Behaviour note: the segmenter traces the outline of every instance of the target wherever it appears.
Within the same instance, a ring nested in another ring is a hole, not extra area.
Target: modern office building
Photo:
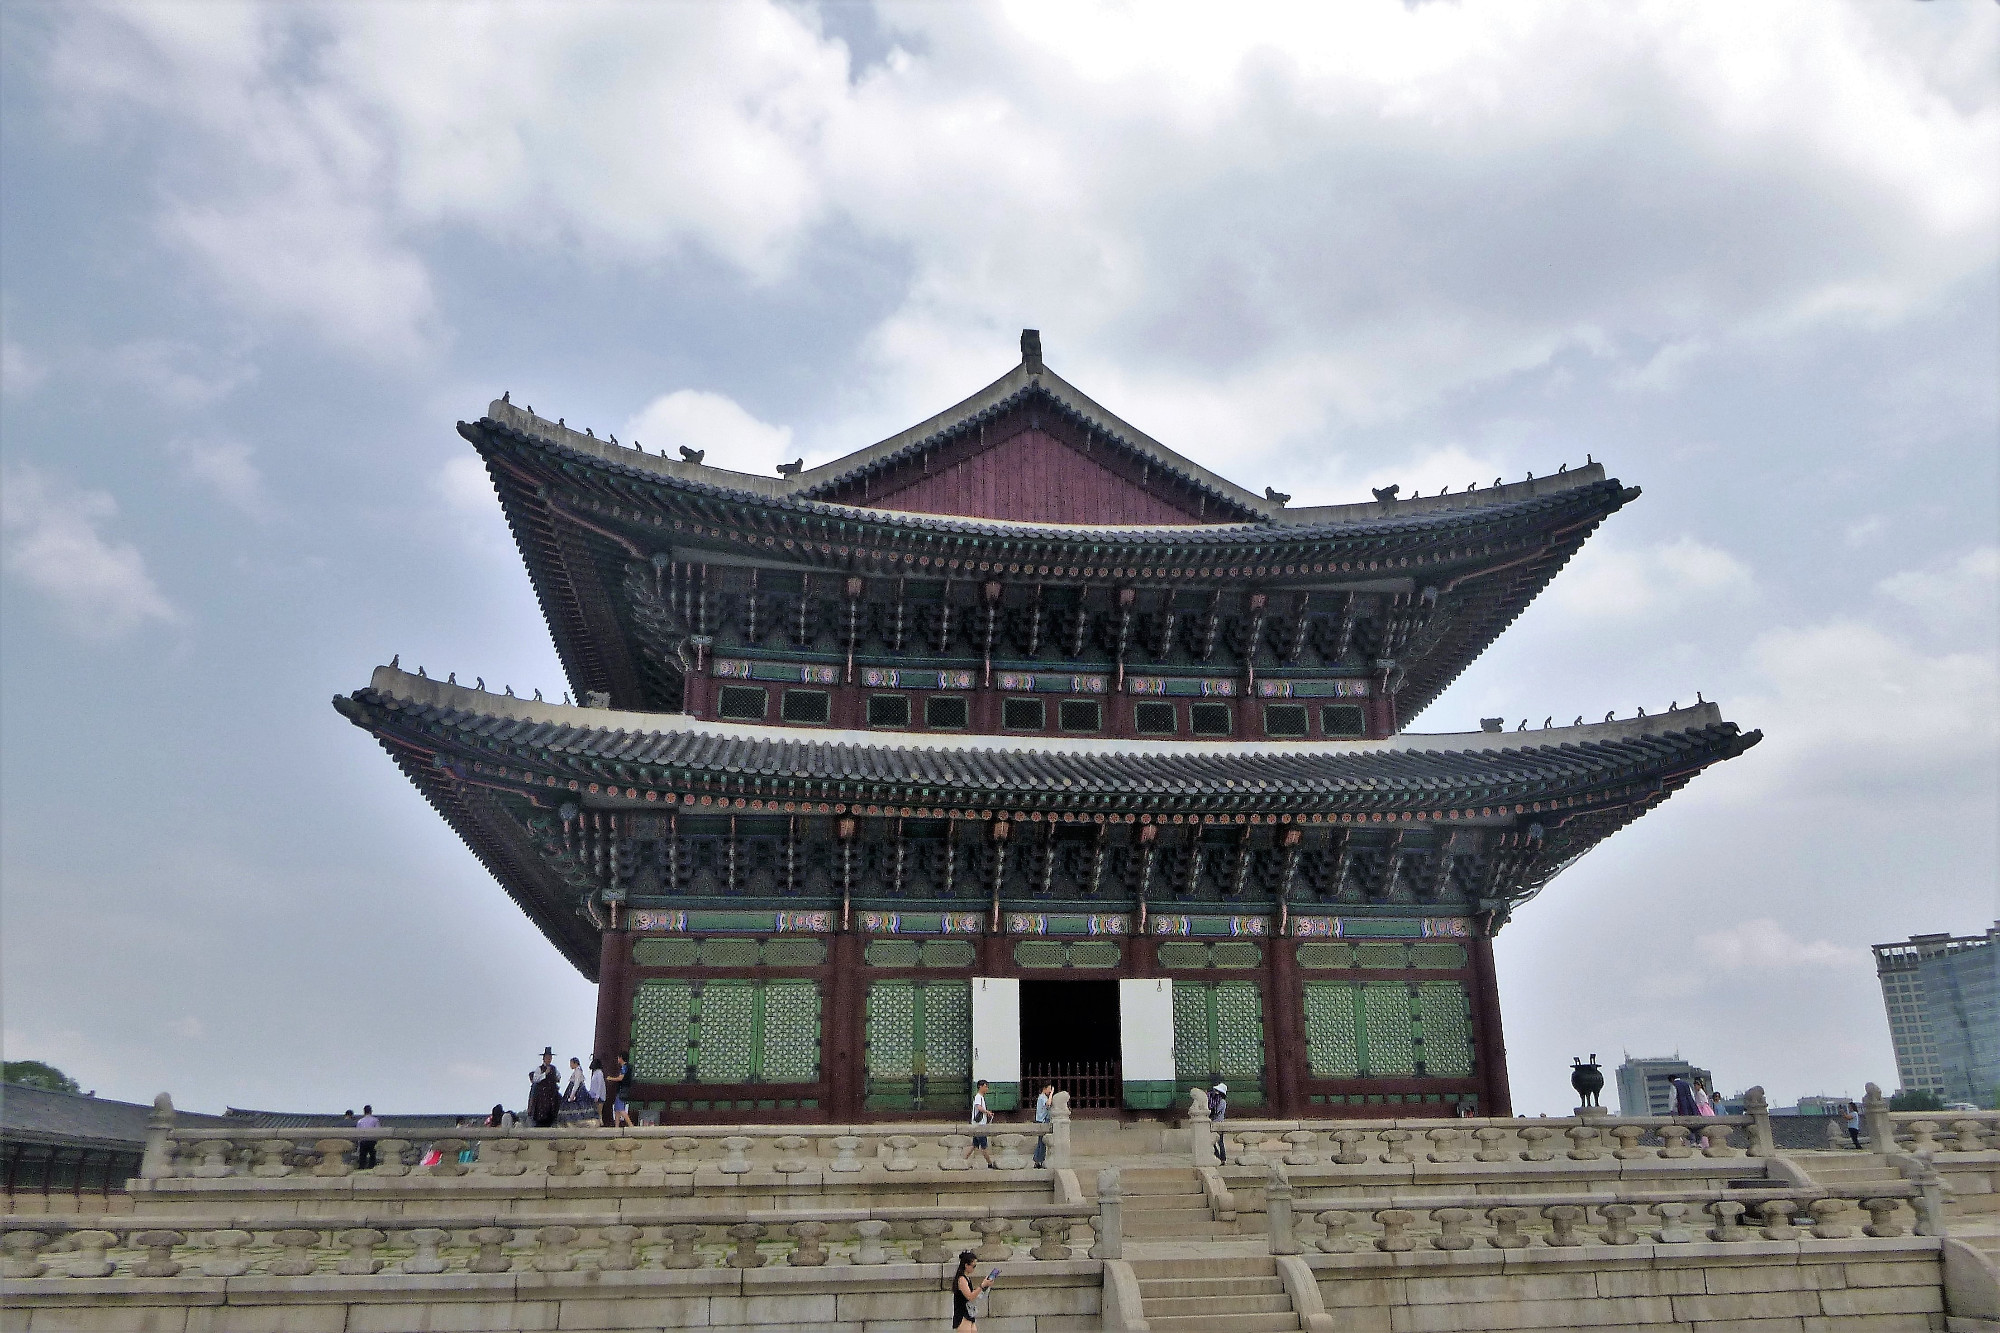
[[[1634,1059],[1628,1055],[1616,1071],[1620,1115],[1635,1116],[1673,1114],[1674,1102],[1673,1079],[1684,1074],[1713,1088],[1713,1078],[1709,1070],[1692,1065],[1678,1056]]]
[[[1895,1051],[1900,1087],[1907,1091],[1933,1091],[1945,1102],[1971,1102],[1983,1107],[1992,1106],[2000,1079],[2000,921],[1982,935],[1959,937],[1944,933],[1917,935],[1904,942],[1873,946]]]

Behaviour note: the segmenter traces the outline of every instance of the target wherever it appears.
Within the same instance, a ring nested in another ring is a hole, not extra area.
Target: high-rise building
[[[1684,1074],[1713,1088],[1713,1078],[1709,1070],[1692,1065],[1678,1056],[1634,1059],[1628,1055],[1616,1071],[1620,1115],[1630,1116],[1661,1116],[1674,1114],[1673,1079]]]
[[[1965,1101],[1990,1106],[2000,1083],[2000,927],[1998,921],[1982,935],[1959,937],[1944,933],[1917,935],[1904,942],[1873,946],[1889,1022],[1902,1089],[1933,1092],[1946,1102]]]

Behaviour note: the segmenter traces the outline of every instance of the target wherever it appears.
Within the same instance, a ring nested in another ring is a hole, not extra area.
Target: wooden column
[[[863,953],[866,939],[856,932],[840,932],[829,937],[829,977],[823,1003],[822,1060],[824,1078],[828,1086],[827,1118],[834,1123],[855,1123],[862,1118],[865,1083],[865,1031],[867,992]]]
[[[1474,977],[1474,993],[1471,998],[1478,1043],[1478,1074],[1482,1086],[1479,1113],[1483,1116],[1506,1117],[1512,1114],[1510,1087],[1506,1065],[1506,1056],[1491,937],[1480,935],[1471,942]]]
[[[616,1056],[629,1048],[629,1030],[631,995],[631,949],[633,937],[624,930],[608,929],[602,932],[600,942],[599,986],[593,1052],[603,1059],[608,1074],[614,1069]]]
[[[1303,991],[1297,968],[1294,941],[1278,936],[1267,943],[1266,993],[1268,1014],[1267,1085],[1271,1091],[1271,1116],[1282,1119],[1295,1119],[1303,1114],[1300,1078],[1306,1055],[1303,1028]]]

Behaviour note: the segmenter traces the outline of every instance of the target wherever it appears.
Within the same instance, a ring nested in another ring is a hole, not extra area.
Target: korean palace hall
[[[1017,366],[975,395],[903,433],[825,464],[751,476],[597,437],[502,399],[458,429],[490,474],[578,704],[517,697],[386,666],[335,707],[372,735],[554,947],[599,987],[594,1050],[631,1053],[634,1102],[649,1121],[859,1121],[963,1118],[977,1078],[1001,1111],[1053,1080],[1083,1115],[1160,1115],[1186,1105],[1190,1087],[1227,1081],[1232,1109],[1270,1117],[1510,1113],[1492,939],[1519,907],[1595,845],[1756,740],[1704,702],[1633,720],[1444,734],[1406,730],[1553,579],[1599,524],[1640,495],[1597,465],[1461,492],[1299,508],[1216,475],[1112,415],[1047,368],[1030,331]]]

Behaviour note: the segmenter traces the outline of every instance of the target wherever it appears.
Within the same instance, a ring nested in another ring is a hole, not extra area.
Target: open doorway
[[[1119,995],[1117,980],[1023,980],[1020,986],[1022,1102],[1030,1106],[1045,1081],[1054,1083],[1058,1091],[1068,1091],[1072,1110],[1118,1110],[1121,1104],[1121,1067]]]

